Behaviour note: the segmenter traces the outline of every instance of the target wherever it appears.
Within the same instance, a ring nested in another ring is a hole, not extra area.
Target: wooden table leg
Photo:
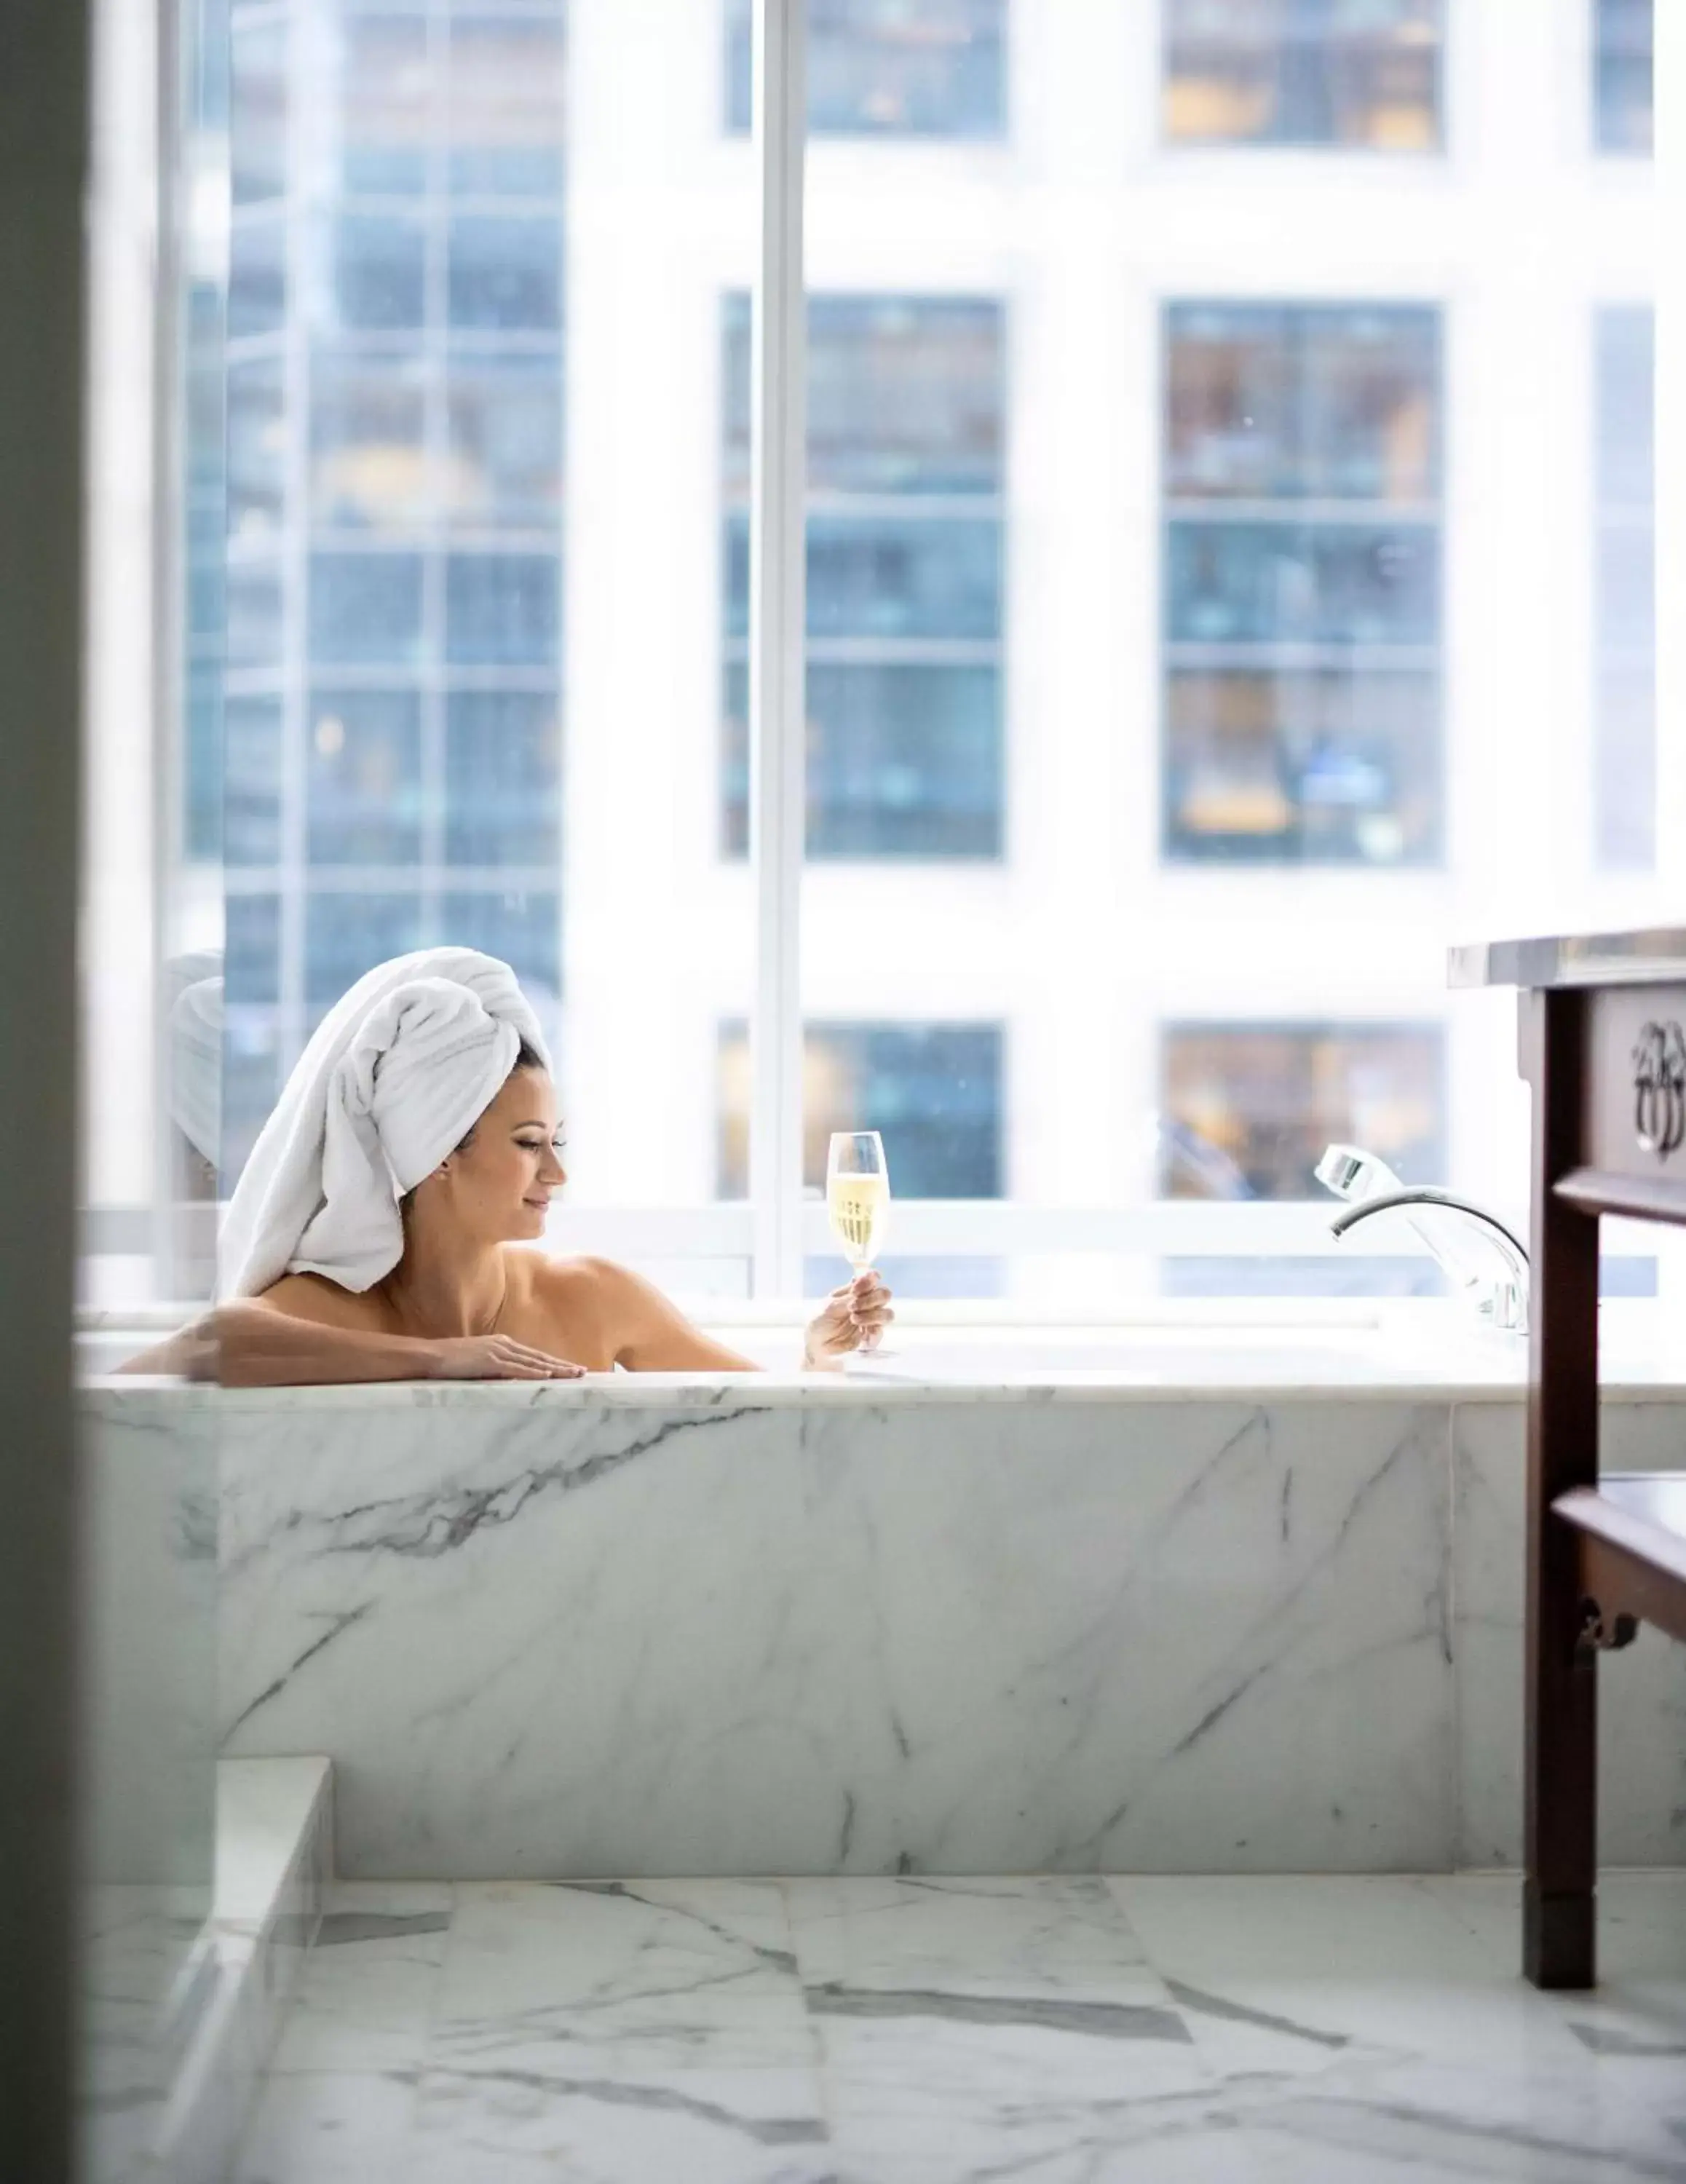
[[[1580,1988],[1594,1985],[1597,1777],[1596,1658],[1578,1646],[1582,1618],[1576,1535],[1550,1512],[1554,1497],[1571,1488],[1598,1482],[1598,1220],[1554,1195],[1554,1183],[1577,1162],[1585,1087],[1584,995],[1570,988],[1524,992],[1520,997],[1520,1061],[1533,1089],[1531,1319],[1527,1436],[1525,1787],[1524,1975],[1539,1987]]]

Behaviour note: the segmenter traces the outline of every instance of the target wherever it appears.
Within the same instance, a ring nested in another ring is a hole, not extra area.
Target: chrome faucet
[[[1529,1324],[1529,1263],[1527,1251],[1507,1225],[1486,1208],[1441,1189],[1423,1185],[1403,1187],[1360,1200],[1336,1216],[1331,1223],[1331,1233],[1339,1238],[1367,1217],[1388,1210],[1416,1207],[1445,1208],[1483,1224],[1506,1268],[1504,1276],[1497,1280],[1471,1277],[1437,1245],[1430,1231],[1418,1224],[1418,1232],[1442,1267],[1454,1277],[1481,1316],[1497,1328],[1526,1333]]]

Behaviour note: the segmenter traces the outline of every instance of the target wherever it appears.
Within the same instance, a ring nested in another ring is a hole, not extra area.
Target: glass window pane
[[[888,640],[921,638],[999,639],[1001,624],[1001,541],[998,521],[815,514],[807,525],[807,627],[811,637]],[[729,520],[727,542],[727,632],[732,638],[747,638],[748,616],[748,520],[747,511]]]
[[[812,296],[809,306],[809,485],[812,493],[994,494],[1001,489],[1004,442],[1004,314],[993,300],[935,298]],[[725,306],[726,484],[729,494],[747,494],[749,484],[749,310],[747,297],[733,293]]]
[[[271,560],[254,563],[233,562],[227,567],[225,582],[225,649],[230,666],[240,667],[276,664],[282,656],[282,591],[280,571]]]
[[[554,1035],[560,986],[560,927],[559,895],[553,890],[452,890],[443,896],[442,933],[448,944],[472,946],[509,962],[548,1035]]]
[[[448,243],[448,317],[453,329],[555,332],[561,324],[560,222],[553,218],[457,215],[451,220]]]
[[[806,681],[809,713],[806,853],[810,858],[997,859],[1002,855],[1003,764],[999,674],[993,666],[810,664]],[[728,671],[723,853],[735,857],[748,854],[748,782],[747,671],[738,666]]]
[[[231,231],[228,331],[231,340],[274,332],[283,325],[287,311],[286,230],[278,220],[266,215],[257,218],[236,218]]]
[[[1164,0],[1166,136],[1176,143],[1333,146],[1381,151],[1423,152],[1438,148],[1441,136],[1443,0]]]
[[[562,378],[559,356],[545,354],[481,359],[459,355],[452,359],[447,399],[449,449],[447,481],[447,509],[453,521],[471,527],[553,528],[560,521]]]
[[[230,866],[270,865],[281,861],[281,794],[282,714],[280,699],[229,697],[225,702],[223,763],[224,812],[224,855]]]
[[[812,744],[809,854],[814,857],[998,858],[1002,855],[1003,769],[1000,675],[994,666],[815,666],[808,671]]]
[[[356,214],[340,216],[331,229],[334,273],[330,323],[348,331],[371,332],[419,329],[425,320],[426,235],[420,221],[405,217]]]
[[[1441,1033],[1435,1025],[1258,1024],[1169,1024],[1163,1035],[1159,1184],[1161,1195],[1173,1198],[1323,1199],[1315,1166],[1330,1141],[1352,1142],[1380,1156],[1408,1183],[1435,1181],[1444,1171],[1444,1128]]]
[[[1654,0],[1589,0],[1594,17],[1594,141],[1600,151],[1650,155],[1654,139],[1653,101]]]
[[[882,1134],[893,1197],[991,1199],[1003,1195],[1003,1028],[994,1023],[902,1024],[823,1022],[805,1026],[804,1062],[804,1185],[823,1190],[831,1133],[871,1127]],[[750,1066],[746,1030],[741,1021],[727,1020],[720,1029],[719,1197],[743,1198],[748,1189],[747,1123]]]
[[[446,658],[454,665],[549,666],[558,659],[560,595],[557,559],[548,554],[453,554],[448,558],[446,568]]]
[[[280,1091],[283,1076],[280,1034],[270,1011],[261,1007],[242,1008],[226,999],[233,991],[231,971],[227,971],[221,1088],[221,1189],[231,1192]]]
[[[1407,505],[1433,501],[1438,490],[1438,327],[1434,311],[1402,307],[1213,304],[1172,304],[1166,312],[1166,492],[1178,499],[1355,498]]]
[[[426,188],[429,148],[433,136],[433,93],[426,16],[419,12],[344,14],[337,24],[339,71],[339,141],[342,188],[345,194],[416,194]]]
[[[563,36],[561,21],[492,13],[459,16],[450,25],[448,187],[460,193],[555,197],[560,191],[563,120]]]
[[[1433,861],[1441,855],[1439,332],[1436,314],[1422,308],[1206,302],[1166,309],[1164,853],[1169,860],[1377,864]]]
[[[311,660],[325,663],[417,665],[421,653],[423,563],[419,554],[319,553],[310,556],[309,647]]]
[[[1439,582],[1437,530],[1429,526],[1380,527],[1355,523],[1319,525],[1173,520],[1167,526],[1167,638],[1177,643],[1433,645],[1438,634]]]
[[[400,356],[337,355],[320,350],[312,359],[310,510],[315,525],[346,528],[405,529],[425,521],[430,511],[422,369],[418,360]]]
[[[314,888],[306,898],[304,990],[307,1001],[318,1006],[319,1017],[368,970],[387,959],[425,945],[421,900],[413,893],[362,893],[344,889]]]
[[[954,858],[999,855],[1002,830],[1001,644],[1004,614],[1002,532],[1004,312],[993,299],[820,295],[810,299],[810,513],[807,524],[808,855],[816,857]],[[744,663],[748,613],[748,314],[744,298],[732,297],[724,311],[726,722],[722,749],[722,852],[739,855],[747,849],[748,746]]]
[[[999,136],[1004,129],[1004,49],[1007,0],[810,0],[808,20],[809,128],[815,134],[879,136],[915,136],[979,138]],[[751,0],[726,0],[727,127],[740,134],[751,127]]]
[[[231,184],[233,203],[239,205],[281,196],[286,189],[286,151],[288,124],[287,31],[284,22],[236,22],[232,28],[229,57],[230,133],[229,141]]]
[[[278,532],[283,521],[287,431],[283,411],[282,373],[280,360],[266,359],[231,366],[226,377],[226,522],[230,538],[254,542]]]
[[[1167,681],[1164,848],[1170,857],[1229,862],[1291,861],[1377,864],[1433,861],[1439,855],[1438,685],[1433,677],[1394,671],[1358,673],[1335,669],[1283,667],[1270,671],[1173,671]]]
[[[312,865],[412,863],[421,857],[423,814],[420,747],[420,703],[415,694],[319,689],[311,694],[308,728],[307,854]]]
[[[281,903],[274,893],[250,894],[231,892],[225,901],[225,994],[227,1004],[274,1002],[279,996]]]
[[[548,695],[504,692],[454,692],[446,700],[446,858],[453,865],[554,866],[559,859],[560,735],[555,699]]]

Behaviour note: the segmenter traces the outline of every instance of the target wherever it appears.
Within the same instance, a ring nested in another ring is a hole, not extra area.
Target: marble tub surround
[[[86,1394],[91,1427],[186,1402],[215,1412],[221,1468],[221,1736],[234,1754],[325,1749],[337,1758],[340,1869],[364,1880],[776,1872],[1449,1869],[1514,1857],[1521,1652],[1509,1611],[1461,1612],[1472,1570],[1520,1567],[1521,1391],[1495,1388],[1459,1401],[1338,1390],[1164,1396],[1134,1386],[875,1388],[836,1377],[620,1376],[594,1383],[225,1391],[123,1380]],[[1638,1646],[1604,1664],[1607,1860],[1673,1862],[1686,1858],[1678,1777],[1686,1656]],[[1686,1407],[1628,1387],[1604,1403],[1611,1462],[1663,1461]]]
[[[1003,1402],[739,1403],[717,1380],[692,1403],[373,1403],[368,1389],[264,1405],[230,1399],[221,1415],[224,1748],[234,1754],[325,1747],[336,1758],[339,1869],[354,1877],[413,1879],[684,1874],[1449,1866],[1455,1830],[1446,1410],[1436,1405],[1103,1401]]]
[[[1011,2174],[1069,2184],[1379,2184],[1399,2178],[1664,2179],[1686,2171],[1686,1875],[1615,1875],[1600,1896],[1604,1985],[1594,1996],[1540,1995],[1516,1977],[1516,1884],[1495,1877],[1103,1880],[1094,1876],[926,1877],[335,1886],[317,1949],[234,2171],[236,2184],[645,2183],[656,2176],[723,2184],[979,2184]]]

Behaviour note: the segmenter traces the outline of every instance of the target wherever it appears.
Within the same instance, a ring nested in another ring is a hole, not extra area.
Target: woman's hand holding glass
[[[824,1365],[841,1359],[854,1350],[878,1351],[884,1326],[896,1316],[889,1307],[890,1292],[868,1263],[882,1248],[889,1220],[890,1184],[882,1139],[876,1131],[832,1133],[828,1149],[826,1192],[828,1216],[840,1245],[854,1270],[852,1280],[832,1291],[824,1309],[810,1325],[804,1362]]]
[[[810,1366],[823,1366],[836,1362],[857,1348],[868,1352],[877,1347],[884,1326],[896,1316],[888,1305],[892,1294],[875,1271],[864,1270],[830,1293],[824,1308],[807,1326],[804,1362]]]

